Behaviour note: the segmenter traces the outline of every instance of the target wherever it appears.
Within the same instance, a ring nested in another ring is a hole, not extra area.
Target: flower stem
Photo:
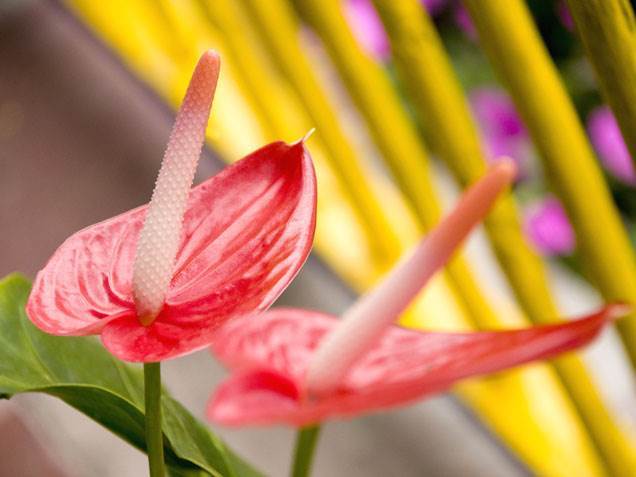
[[[320,426],[316,425],[299,429],[297,435],[292,473],[292,477],[308,477],[310,474],[314,453],[319,435],[320,430]]]
[[[163,437],[161,423],[161,386],[160,363],[155,363],[144,363],[145,406],[145,416],[147,452],[149,465],[149,473],[150,477],[165,477],[163,445]]]

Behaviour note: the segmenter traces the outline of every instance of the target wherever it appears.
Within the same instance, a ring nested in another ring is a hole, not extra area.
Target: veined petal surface
[[[609,306],[594,314],[561,324],[503,331],[462,333],[422,332],[392,326],[381,338],[372,349],[355,364],[335,392],[319,398],[307,394],[304,381],[311,356],[324,335],[333,330],[338,323],[338,318],[315,312],[292,309],[276,309],[257,317],[239,319],[225,325],[218,331],[212,346],[213,353],[235,373],[219,387],[208,405],[208,415],[213,421],[227,425],[266,425],[282,423],[297,426],[303,426],[338,417],[348,417],[404,404],[434,393],[442,392],[461,379],[495,372],[534,360],[545,359],[586,344],[596,336],[607,322],[623,313],[621,306]]]
[[[190,195],[174,272],[163,309],[150,326],[142,326],[137,318],[132,293],[132,268],[137,242],[146,211],[143,206],[77,232],[63,243],[36,278],[27,308],[31,320],[44,331],[60,335],[101,334],[103,342],[116,356],[129,361],[156,361],[181,355],[206,346],[217,327],[228,319],[266,309],[280,294],[297,273],[310,251],[315,225],[316,189],[315,176],[311,159],[301,142],[291,145],[276,141],[256,151],[193,189]]]

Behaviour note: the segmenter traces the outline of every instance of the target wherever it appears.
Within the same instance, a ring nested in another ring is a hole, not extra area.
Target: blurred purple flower
[[[565,0],[561,0],[556,6],[557,14],[558,17],[565,28],[570,31],[574,31],[575,27],[574,21],[568,6]]]
[[[527,215],[524,226],[526,235],[540,253],[546,256],[553,256],[568,255],[573,252],[576,244],[575,235],[568,218],[560,202],[555,197],[547,197],[533,206],[531,212]]]
[[[426,8],[428,12],[431,16],[435,16],[442,12],[445,8],[449,2],[449,0],[420,0],[421,4]]]
[[[457,25],[465,34],[468,38],[474,41],[477,41],[478,35],[476,28],[467,10],[462,3],[457,3],[455,7],[453,12],[453,16],[454,20]]]
[[[390,47],[386,33],[378,15],[370,0],[348,0],[345,5],[345,15],[355,37],[365,51],[380,61],[386,61],[390,56]]]
[[[592,142],[605,168],[614,176],[624,182],[631,185],[636,185],[636,174],[632,160],[626,145],[622,137],[618,124],[611,110],[606,106],[600,106],[591,112],[588,118],[587,129]]]
[[[345,3],[345,16],[354,35],[365,51],[381,62],[386,62],[390,57],[390,45],[387,36],[380,18],[373,5],[370,0],[347,0]],[[420,0],[422,4],[427,10],[433,16],[441,12],[445,7],[449,0]]]
[[[524,125],[511,100],[503,91],[492,88],[481,88],[472,91],[470,95],[470,103],[481,132],[482,140],[488,160],[491,161],[503,155],[513,158],[517,163],[520,172],[519,176],[521,180],[527,173],[531,152],[530,140]]]

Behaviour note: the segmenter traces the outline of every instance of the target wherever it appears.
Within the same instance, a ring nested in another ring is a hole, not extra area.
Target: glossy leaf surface
[[[143,381],[141,370],[121,362],[105,351],[93,337],[58,337],[45,334],[36,328],[25,315],[24,308],[30,286],[27,280],[18,276],[10,276],[0,282],[0,393],[6,397],[25,392],[40,392],[58,397],[142,451],[145,447],[144,426]],[[166,460],[175,475],[185,475],[192,470],[215,476],[256,476],[261,475],[226,448],[224,444],[175,400],[164,394],[163,426]]]

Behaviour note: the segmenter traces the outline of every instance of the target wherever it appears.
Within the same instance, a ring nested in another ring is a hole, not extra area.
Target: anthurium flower
[[[512,180],[515,168],[513,163],[505,161],[494,166],[489,173],[466,193],[452,213],[418,245],[414,252],[397,266],[381,284],[351,307],[341,319],[321,313],[297,309],[280,309],[267,312],[258,317],[239,319],[222,326],[212,344],[212,352],[233,371],[233,375],[219,387],[207,406],[210,420],[227,425],[259,425],[283,423],[298,426],[305,426],[336,417],[351,417],[365,412],[398,406],[447,389],[460,379],[493,372],[533,360],[547,358],[582,345],[591,340],[609,319],[625,311],[621,306],[608,307],[586,318],[562,324],[517,330],[465,333],[420,332],[391,325],[432,276],[447,262],[463,239],[484,216],[500,191]]]
[[[104,345],[115,355],[124,360],[150,362],[183,355],[208,345],[215,330],[224,322],[238,316],[264,310],[276,299],[297,273],[310,251],[315,224],[316,186],[312,162],[301,141],[290,146],[279,141],[263,147],[190,190],[204,139],[206,126],[219,72],[219,57],[211,50],[202,56],[196,68],[172,132],[150,204],[135,209],[77,232],[64,242],[37,276],[27,306],[28,317],[43,331],[58,335],[100,334]]]

